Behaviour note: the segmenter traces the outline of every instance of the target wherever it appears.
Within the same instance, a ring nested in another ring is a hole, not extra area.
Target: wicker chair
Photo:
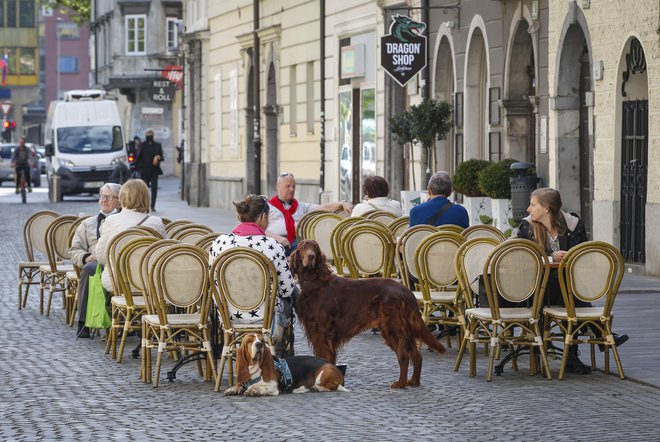
[[[66,284],[67,284],[65,293],[67,309],[67,323],[71,328],[74,324],[75,320],[75,315],[77,311],[78,289],[80,278],[81,269],[72,262],[73,270],[66,273]],[[77,229],[80,224],[88,218],[87,216],[80,216],[71,225],[68,237],[67,244],[68,249],[70,250]]]
[[[394,262],[395,248],[394,239],[390,231],[381,222],[374,220],[365,220],[345,230],[341,245],[342,255],[351,277],[356,279],[365,277],[380,276],[386,278],[391,278],[395,276],[395,269]]]
[[[478,224],[469,227],[463,230],[462,234],[467,240],[475,238],[479,238],[484,237],[496,239],[499,243],[506,240],[506,238],[502,232],[494,226],[482,224]]]
[[[48,264],[40,266],[39,271],[41,275],[40,284],[40,300],[43,305],[44,291],[48,286],[49,295],[47,307],[46,316],[50,314],[53,295],[56,293],[62,293],[63,299],[63,306],[66,310],[67,304],[66,292],[67,286],[66,276],[67,272],[72,272],[74,269],[72,264],[64,264],[63,262],[70,259],[68,243],[69,233],[72,225],[78,218],[70,215],[65,215],[57,218],[49,225],[46,231],[45,236],[46,249],[48,258]],[[69,311],[67,308],[66,312],[66,320],[69,320],[68,315]]]
[[[334,227],[343,219],[339,216],[332,213],[324,213],[316,215],[307,225],[306,230],[306,238],[314,240],[318,243],[321,250],[331,261],[332,259],[332,255],[331,238]]]
[[[439,231],[436,227],[429,225],[422,224],[407,228],[397,239],[396,246],[395,256],[400,277],[404,285],[413,291],[418,290],[415,283],[419,280],[414,263],[415,252],[418,246],[424,238]]]
[[[365,219],[361,217],[347,217],[338,222],[333,229],[330,236],[330,242],[333,266],[336,272],[339,276],[343,276],[349,274],[349,270],[346,266],[345,261],[342,255],[341,242],[345,235],[345,231],[352,226],[365,221]]]
[[[228,368],[228,377],[229,385],[233,385],[233,363],[235,350],[245,334],[252,333],[260,333],[263,337],[263,341],[274,351],[270,333],[278,284],[277,273],[274,266],[266,256],[259,252],[245,247],[237,247],[222,252],[211,265],[210,273],[212,294],[220,312],[222,323],[224,345],[221,356],[221,364],[216,377],[215,392],[219,391],[225,364]],[[240,322],[233,319],[232,313],[238,311],[250,312],[263,310],[263,321],[257,322]]]
[[[143,334],[147,343],[146,353],[147,365],[146,377],[151,380],[151,348],[157,348],[157,355],[153,387],[158,387],[163,354],[166,351],[184,350],[193,353],[198,359],[203,353],[207,363],[206,380],[216,379],[215,362],[211,345],[209,323],[211,301],[209,290],[208,255],[204,250],[196,246],[187,244],[180,244],[169,247],[156,260],[149,278],[149,292],[150,302],[155,308],[156,313],[143,316]],[[182,313],[171,313],[170,307],[177,309]]]
[[[216,238],[222,234],[223,233],[214,232],[213,233],[209,233],[199,238],[195,244],[196,245],[202,248],[208,252],[210,252],[211,247]]]
[[[310,222],[319,215],[327,213],[319,210],[315,210],[307,213],[302,216],[296,223],[296,237],[299,243],[300,242],[306,239],[309,239],[309,235],[307,231],[307,227]]]
[[[624,380],[624,373],[612,332],[613,306],[624,272],[623,256],[613,245],[599,241],[590,241],[571,248],[560,262],[559,269],[559,280],[565,307],[553,306],[544,308],[544,336],[546,342],[559,341],[564,343],[559,379],[564,379],[570,345],[591,344],[592,368],[595,368],[595,344],[602,345],[606,349],[604,373],[609,374],[609,350],[612,350],[620,378]],[[593,302],[605,298],[604,305],[591,307],[575,307],[575,298],[587,302]],[[561,333],[561,338],[551,334],[551,330],[556,327]],[[594,328],[598,333],[591,332]]]
[[[444,224],[437,227],[440,230],[448,231],[456,233],[462,235],[462,234],[465,229],[462,227],[457,225],[451,224]]]
[[[56,212],[50,211],[41,211],[34,214],[28,218],[23,227],[23,238],[26,251],[27,261],[22,261],[18,263],[18,309],[20,310],[26,306],[30,286],[41,283],[33,279],[40,277],[39,270],[41,266],[49,264],[46,257],[46,261],[37,261],[35,254],[38,253],[45,255],[47,254],[46,248],[45,235],[47,229],[51,222],[59,216]],[[40,312],[43,314],[43,297],[40,304],[41,308]],[[25,284],[25,293],[21,290]]]
[[[165,230],[167,234],[170,238],[174,235],[177,229],[185,225],[191,224],[195,224],[194,221],[182,219],[180,220],[175,220],[170,222],[165,226]]]
[[[190,224],[182,227],[176,230],[171,238],[181,241],[185,243],[194,245],[200,238],[210,233],[214,233],[212,229],[206,226],[199,224]]]
[[[381,222],[388,227],[393,221],[397,219],[396,215],[395,215],[390,212],[385,211],[381,210],[377,210],[373,211],[370,211],[363,217],[367,219],[376,220]]]
[[[409,224],[409,216],[401,216],[392,221],[388,226],[393,235],[395,239],[398,239],[404,231],[408,228]]]
[[[466,309],[469,324],[468,333],[474,335],[478,327],[486,334],[490,344],[487,380],[491,382],[495,356],[501,344],[528,347],[530,355],[530,374],[537,373],[535,349],[539,347],[543,370],[549,380],[552,376],[547,361],[544,342],[542,338],[539,323],[542,300],[549,274],[549,263],[545,252],[534,242],[524,239],[511,239],[498,245],[489,256],[484,266],[483,273],[489,307]],[[500,307],[500,297],[507,301],[518,304],[531,300],[531,307]],[[476,350],[476,342],[470,341],[471,366],[475,366]],[[513,328],[519,328],[521,333],[513,334]],[[509,356],[517,354],[517,350]]]

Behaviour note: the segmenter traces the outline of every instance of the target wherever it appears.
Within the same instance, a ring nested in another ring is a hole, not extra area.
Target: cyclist
[[[18,145],[14,150],[11,162],[12,166],[15,170],[15,193],[18,194],[21,182],[21,176],[23,176],[28,187],[28,191],[32,193],[32,185],[30,177],[30,162],[34,160],[34,152],[25,145],[25,138],[21,137],[19,140]]]

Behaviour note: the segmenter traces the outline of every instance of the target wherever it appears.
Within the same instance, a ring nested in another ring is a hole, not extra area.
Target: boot
[[[571,373],[581,374],[582,375],[591,373],[591,367],[582,363],[578,357],[579,352],[578,351],[577,345],[571,345],[569,349],[569,358],[567,362],[566,370]]]
[[[77,338],[90,338],[90,333],[88,328],[84,326],[84,321],[79,321],[78,323]]]

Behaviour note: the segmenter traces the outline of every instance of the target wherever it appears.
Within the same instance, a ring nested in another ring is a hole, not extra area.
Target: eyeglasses
[[[99,195],[99,199],[101,200],[110,201],[114,198],[114,199],[118,199],[119,198],[113,195]]]
[[[259,197],[263,200],[264,204],[264,205],[260,214],[260,215],[264,213],[268,214],[269,212],[269,210],[268,197],[264,195],[259,195]]]

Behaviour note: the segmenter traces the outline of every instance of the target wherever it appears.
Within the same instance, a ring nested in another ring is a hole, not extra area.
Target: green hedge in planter
[[[479,176],[480,172],[491,164],[490,162],[484,160],[470,159],[459,164],[457,167],[452,181],[453,189],[462,194],[469,197],[475,197],[484,196],[484,194],[479,187]]]
[[[512,159],[504,159],[496,163],[491,163],[485,168],[479,172],[478,182],[478,186],[481,192],[485,195],[495,199],[511,199],[510,177],[514,176],[510,168],[511,164],[519,161]]]

